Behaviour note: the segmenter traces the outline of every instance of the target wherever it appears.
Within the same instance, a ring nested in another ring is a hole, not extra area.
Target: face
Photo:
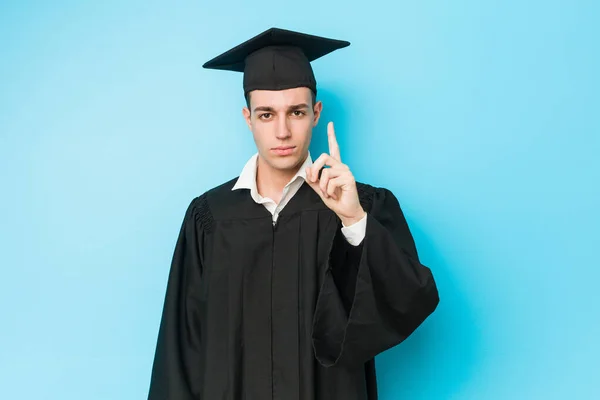
[[[257,90],[250,92],[250,108],[244,107],[243,114],[249,128],[252,132],[260,158],[271,168],[290,173],[296,171],[307,155],[313,128],[317,125],[323,105],[320,101],[312,106],[312,93],[309,88],[301,87],[277,91]]]

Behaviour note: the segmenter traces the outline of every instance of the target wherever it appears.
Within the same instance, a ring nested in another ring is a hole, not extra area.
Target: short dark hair
[[[250,107],[250,96],[251,92],[249,92],[245,94],[245,98],[247,107],[252,111]],[[316,94],[312,89],[311,92],[311,97],[312,103],[311,107],[315,107],[314,106],[316,103]]]

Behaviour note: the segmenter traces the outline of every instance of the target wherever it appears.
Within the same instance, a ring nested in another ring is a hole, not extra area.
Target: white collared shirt
[[[306,168],[312,165],[312,159],[310,153],[296,174],[284,188],[282,198],[278,204],[270,198],[261,196],[258,192],[256,180],[258,153],[256,153],[248,160],[241,173],[232,190],[245,189],[249,189],[252,199],[258,204],[262,204],[272,215],[273,223],[276,222],[280,213],[298,191],[306,179]],[[348,243],[355,246],[359,245],[363,240],[366,233],[366,215],[358,222],[347,227],[342,226],[342,232]]]

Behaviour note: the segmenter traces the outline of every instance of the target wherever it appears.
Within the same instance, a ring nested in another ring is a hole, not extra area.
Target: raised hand
[[[311,187],[322,199],[326,206],[336,213],[345,226],[349,226],[357,222],[364,217],[365,213],[360,203],[355,180],[353,175],[348,166],[342,163],[339,146],[335,134],[333,123],[329,121],[328,128],[328,132],[329,154],[323,153],[311,166],[306,169],[307,182]],[[319,171],[323,169],[323,170],[319,179]]]

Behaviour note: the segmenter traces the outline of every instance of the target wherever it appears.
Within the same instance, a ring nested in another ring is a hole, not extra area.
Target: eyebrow
[[[294,111],[303,109],[307,109],[309,108],[308,104],[304,103],[299,103],[301,104],[292,105],[288,107],[288,111]],[[259,106],[255,108],[254,107],[254,112],[260,111],[271,112],[275,112],[275,108],[268,106]]]

